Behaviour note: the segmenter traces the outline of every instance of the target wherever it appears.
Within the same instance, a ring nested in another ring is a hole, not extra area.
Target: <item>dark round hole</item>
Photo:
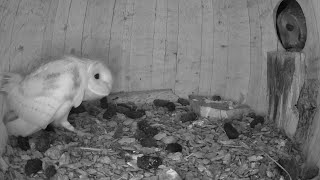
[[[293,31],[294,27],[294,26],[290,24],[286,24],[286,29],[289,31]]]
[[[94,75],[95,79],[99,79],[100,77],[99,73],[98,73]]]

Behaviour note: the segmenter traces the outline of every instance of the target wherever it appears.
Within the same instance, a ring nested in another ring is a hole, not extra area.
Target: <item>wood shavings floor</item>
[[[174,100],[176,107],[174,111],[169,111],[163,107],[156,107],[152,104],[152,100],[145,104],[140,105],[136,108],[145,110],[145,115],[140,118],[132,119],[121,113],[115,115],[109,114],[108,119],[105,114],[108,109],[101,108],[100,102],[90,103],[83,103],[84,112],[70,114],[69,120],[76,128],[92,135],[80,137],[71,132],[58,128],[56,132],[42,131],[35,134],[29,138],[23,147],[29,150],[22,150],[16,138],[11,137],[4,159],[11,165],[7,173],[0,172],[0,179],[28,179],[33,180],[44,179],[65,180],[72,179],[127,180],[152,179],[156,180],[161,179],[175,180],[182,179],[191,180],[222,179],[253,180],[290,179],[284,173],[282,177],[279,168],[275,162],[281,158],[294,159],[298,164],[303,160],[295,147],[286,137],[277,132],[272,124],[268,122],[262,125],[258,125],[254,128],[250,128],[250,118],[244,118],[240,120],[233,120],[232,123],[241,135],[235,139],[229,139],[225,133],[223,120],[198,117],[192,122],[181,122],[181,115],[189,111],[189,106],[183,106]],[[136,135],[142,120],[151,126],[146,128],[156,129],[158,133],[145,144],[151,144],[152,147],[142,147],[141,138]],[[37,173],[32,173],[32,169],[29,163],[29,176],[27,176],[25,165],[32,159],[40,159],[42,168]],[[171,153],[167,147],[171,142],[182,146],[182,152]],[[158,159],[149,160],[147,165],[142,168],[137,163],[137,159],[150,156]],[[114,98],[110,103],[119,103],[121,99]],[[128,104],[127,99],[121,101]],[[295,180],[299,177],[290,177]]]

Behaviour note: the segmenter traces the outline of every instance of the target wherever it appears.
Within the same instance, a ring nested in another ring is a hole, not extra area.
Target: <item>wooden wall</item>
[[[248,104],[253,106],[257,110],[264,112],[267,106],[266,89],[266,52],[278,49],[278,43],[273,22],[273,11],[279,0],[124,0],[0,0],[0,66],[2,71],[11,71],[28,72],[32,68],[49,57],[57,57],[65,53],[69,53],[91,58],[101,59],[107,62],[113,71],[115,78],[114,92],[125,91],[134,91],[158,89],[173,89],[176,94],[185,97],[191,93],[206,95],[218,94],[226,98],[237,100],[243,95],[246,99]]]

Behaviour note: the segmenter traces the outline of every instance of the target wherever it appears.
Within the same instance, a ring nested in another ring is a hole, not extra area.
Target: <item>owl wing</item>
[[[86,75],[81,75],[83,70],[77,66],[60,64],[65,66],[63,67],[50,68],[52,66],[43,67],[24,79],[18,87],[17,85],[9,95],[10,104],[21,118],[28,122],[40,127],[45,128],[48,124],[52,122],[57,111],[64,103],[69,102],[74,105],[79,105],[82,101],[84,90],[85,80],[81,79]],[[51,64],[58,65],[53,63]]]
[[[59,88],[57,82],[62,80],[61,79],[61,77],[69,72],[74,68],[75,68],[75,64],[65,59],[54,61],[41,66],[33,72],[25,77],[23,81],[21,82],[20,86],[20,90],[24,95],[29,97],[40,96],[45,94],[55,89]],[[63,82],[68,83],[66,79],[65,81],[61,81]]]

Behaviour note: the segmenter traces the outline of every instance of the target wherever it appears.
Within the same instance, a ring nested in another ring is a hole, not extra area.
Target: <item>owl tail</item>
[[[0,92],[10,92],[12,88],[12,86],[14,86],[19,83],[21,82],[22,78],[19,74],[11,73],[0,73]]]

